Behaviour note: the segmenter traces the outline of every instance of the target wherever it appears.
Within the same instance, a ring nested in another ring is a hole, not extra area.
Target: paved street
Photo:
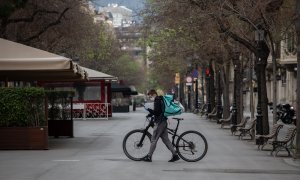
[[[55,139],[51,138],[49,144],[50,150],[34,151],[0,151],[0,180],[109,180],[120,179],[124,180],[141,179],[162,179],[166,180],[171,179],[175,179],[232,180],[251,180],[255,179],[262,180],[295,180],[300,178],[300,167],[289,158],[283,157],[271,157],[267,151],[257,151],[256,147],[253,142],[245,140],[241,141],[236,137],[232,136],[228,129],[221,129],[215,122],[211,122],[194,114],[186,113],[180,116],[185,118],[180,127],[180,132],[187,130],[198,130],[206,136],[209,145],[208,152],[205,158],[200,161],[195,163],[191,163],[181,160],[174,163],[166,162],[171,158],[171,154],[164,145],[160,141],[154,154],[152,163],[131,161],[124,154],[122,150],[122,142],[123,138],[127,132],[133,129],[143,127],[145,122],[145,114],[141,108],[135,112],[127,113],[115,113],[110,120],[80,121],[75,121],[75,138],[61,138]],[[170,120],[170,126],[176,124]]]

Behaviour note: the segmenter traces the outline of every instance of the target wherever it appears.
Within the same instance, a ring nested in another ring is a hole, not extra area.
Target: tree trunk
[[[223,90],[223,118],[228,118],[230,114],[230,106],[229,89],[229,84],[230,68],[230,63],[226,63],[226,65],[222,70],[222,77],[221,75]]]
[[[250,80],[250,105],[251,119],[254,119],[254,105],[253,92],[254,94],[253,89],[253,77],[254,57],[252,53],[252,51],[249,56],[249,60],[250,66],[249,64],[250,69],[249,73],[251,74],[249,74]]]
[[[216,81],[217,93],[217,102],[216,106],[217,110],[217,119],[218,117],[217,121],[219,124],[219,119],[223,118],[222,117],[222,97],[221,99],[222,94],[221,81],[221,69],[218,65],[218,67],[216,67],[217,75],[216,73],[217,81],[216,79],[217,83]]]
[[[296,19],[295,23],[297,36],[297,93],[296,91],[297,95],[296,112],[297,121],[297,125],[296,144],[296,152],[294,156],[295,159],[300,159],[300,75],[299,71],[300,67],[300,1],[298,0],[296,0],[296,6],[295,11],[296,15]]]
[[[257,67],[255,69],[257,74],[259,73],[261,74],[257,77],[260,78],[260,82],[260,89],[257,90],[260,91],[261,95],[260,100],[258,100],[258,102],[260,101],[261,103],[261,109],[263,118],[262,121],[262,131],[263,135],[269,134],[269,130],[268,111],[268,101],[267,96],[266,77],[266,72],[267,60],[270,53],[270,51],[266,42],[262,42],[261,45],[260,50],[259,48],[258,53],[261,55],[255,55],[259,58],[255,58],[257,59],[256,64]],[[261,59],[260,67],[257,66],[259,66],[258,63],[260,57]]]
[[[241,65],[240,74],[240,78],[241,78],[239,82],[240,82],[240,93],[239,91],[240,96],[239,100],[240,100],[239,104],[240,110],[240,114],[238,114],[240,119],[242,120],[244,112],[244,103],[243,99],[244,99],[243,95],[244,85],[243,79],[245,78],[243,78],[244,72],[244,67],[243,60],[241,60]]]
[[[237,123],[240,123],[241,122],[241,118],[243,113],[242,96],[243,84],[243,70],[241,61],[239,60],[238,64],[237,65],[237,80],[236,78],[237,82],[237,87],[236,91],[237,91],[236,95],[237,97],[236,96],[237,112]]]
[[[276,54],[273,49],[272,52],[273,50],[272,55],[272,60],[273,66],[272,64],[273,74],[273,107],[272,105],[273,109],[273,124],[276,124],[277,122],[277,107],[276,109],[277,101],[277,86],[276,73],[277,69],[276,64]]]
[[[269,129],[268,112],[268,102],[267,95],[266,78],[266,65],[263,65],[261,73],[261,104],[263,120],[263,134],[265,135],[269,134]]]
[[[234,74],[234,89],[235,93],[233,94],[237,97],[232,98],[236,100],[237,115],[237,123],[240,123],[241,121],[242,108],[241,105],[241,95],[243,80],[242,64],[239,57],[240,54],[236,54],[234,58],[233,59],[233,64],[235,69]]]
[[[215,85],[215,75],[214,70],[212,64],[211,62],[209,66],[211,74],[209,75],[211,75],[210,78],[210,100],[212,109],[215,108],[216,108],[216,100]]]

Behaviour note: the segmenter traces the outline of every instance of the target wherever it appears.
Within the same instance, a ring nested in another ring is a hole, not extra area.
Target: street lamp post
[[[190,80],[191,78],[191,82],[187,82],[190,83],[191,83],[191,84],[188,84],[187,87],[188,92],[187,107],[188,111],[191,111],[191,95],[192,87],[192,77],[190,76],[192,69],[191,71],[192,67],[192,63],[190,58],[188,58],[187,70],[187,74],[189,78]]]
[[[238,69],[237,65],[234,65],[234,85],[233,98],[232,115],[232,120],[231,124],[234,125],[237,125],[237,105],[236,100],[237,102],[236,97],[238,92],[237,91],[237,75]],[[234,48],[234,62],[235,62],[239,61],[240,51],[238,46],[237,44]],[[233,131],[235,131],[235,129],[230,129]],[[236,126],[232,126],[234,127]]]
[[[261,60],[262,54],[262,43],[264,39],[264,31],[260,28],[262,27],[258,27],[258,28],[255,32],[255,41],[256,41],[258,46],[258,50],[256,68],[257,83],[258,101],[257,107],[256,126],[256,134],[258,135],[262,135],[263,133],[263,119],[261,105],[261,93],[262,95],[261,88],[261,70],[262,64]],[[260,138],[255,140],[257,145],[262,144],[262,139]]]
[[[219,69],[217,77],[218,78],[217,81],[218,90],[217,91],[218,95],[217,93],[217,118],[218,118],[217,122],[219,123],[219,119],[223,118],[222,117],[222,107],[221,92],[221,73]]]
[[[198,113],[199,111],[199,103],[198,99],[199,95],[198,90],[198,75],[199,77],[198,70],[198,65],[196,62],[195,66],[195,70],[193,71],[193,75],[192,75],[194,79],[195,83],[195,113]]]
[[[190,113],[191,109],[191,89],[192,89],[190,85],[188,87],[188,110]]]
[[[201,73],[201,85],[202,99],[201,104],[202,102],[202,106],[204,106],[205,100],[204,101],[205,96],[204,87],[204,72],[202,68]]]
[[[198,90],[198,78],[196,78],[195,81],[195,113],[198,113],[199,112],[199,108],[198,95],[199,97]]]
[[[207,114],[211,112],[211,108],[210,95],[210,70],[209,68],[210,67],[206,68],[206,73],[205,71],[206,75],[206,80],[207,86],[206,84],[207,90]]]
[[[250,107],[251,115],[251,119],[254,119],[254,109],[253,94],[253,74],[252,76],[254,64],[253,63],[253,54],[251,54],[250,57],[250,72],[249,70],[250,75],[249,73],[250,79]]]
[[[237,86],[235,85],[237,85],[236,81],[237,77],[236,79],[237,75],[237,67],[238,66],[234,65],[234,84],[233,99],[232,113],[232,117],[231,122],[233,128],[235,124],[236,126],[237,124],[237,114],[236,99],[237,91],[236,93]],[[235,129],[230,129],[233,131],[235,131]],[[236,57],[236,52],[235,55]],[[236,58],[235,56],[234,58]]]

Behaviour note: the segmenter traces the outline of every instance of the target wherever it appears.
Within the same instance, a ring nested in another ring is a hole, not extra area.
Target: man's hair
[[[156,90],[152,89],[148,91],[148,95],[157,95],[157,94]]]

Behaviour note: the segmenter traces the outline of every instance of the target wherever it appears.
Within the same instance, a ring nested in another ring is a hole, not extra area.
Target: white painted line
[[[51,161],[60,162],[77,162],[81,160],[53,160]]]

